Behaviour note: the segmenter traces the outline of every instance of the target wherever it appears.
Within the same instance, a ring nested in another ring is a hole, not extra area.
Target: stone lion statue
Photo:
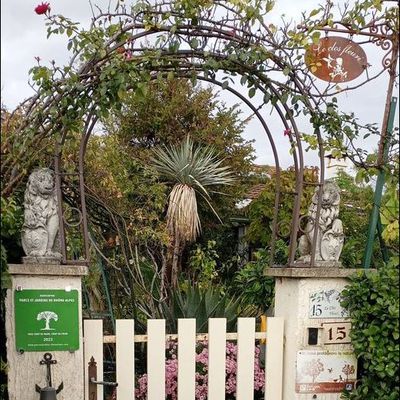
[[[315,229],[317,229],[317,239],[315,253],[315,261],[338,261],[343,247],[344,239],[343,227],[342,222],[339,218],[340,190],[336,183],[329,181],[325,181],[323,187],[320,214],[318,224],[316,224],[316,215],[318,200],[318,187],[312,198],[312,202],[308,210],[308,220],[304,234],[300,238],[298,249],[300,254],[299,260],[309,262],[311,257],[311,247]]]
[[[27,256],[40,257],[47,257],[60,259],[62,255],[58,252],[59,246],[59,241],[58,237],[59,223],[55,187],[54,172],[47,168],[38,168],[33,171],[29,177],[25,192],[24,203],[24,222],[22,228],[22,246]]]

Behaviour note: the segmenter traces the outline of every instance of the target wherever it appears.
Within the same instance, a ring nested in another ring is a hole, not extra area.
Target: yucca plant
[[[179,318],[196,318],[196,330],[200,333],[208,332],[208,318],[227,318],[227,329],[234,332],[238,316],[257,316],[258,310],[254,307],[244,304],[241,297],[233,297],[219,286],[203,288],[190,284],[183,288],[168,288],[170,302],[160,301],[155,303],[157,307],[150,307],[149,303],[142,303],[138,304],[138,308],[143,318],[143,328],[145,329],[145,320],[151,318],[165,319],[168,333],[177,333],[177,324]]]
[[[155,148],[152,160],[153,165],[161,176],[174,185],[170,194],[167,213],[167,228],[171,238],[168,278],[173,287],[177,287],[179,267],[179,258],[186,243],[194,241],[201,232],[201,225],[198,210],[197,196],[201,196],[219,220],[218,214],[211,205],[211,196],[213,192],[210,188],[222,185],[230,185],[234,181],[229,167],[222,165],[223,159],[218,158],[213,148],[209,146],[196,146],[188,135],[180,145],[160,148]]]
[[[177,318],[196,318],[196,328],[197,332],[208,332],[208,318],[227,318],[227,330],[234,331],[238,316],[255,316],[255,309],[248,306],[243,307],[241,299],[232,297],[223,291],[221,287],[217,286],[204,289],[189,286],[181,291],[177,290],[173,292],[171,305],[168,310],[164,310],[165,315],[171,315],[168,322],[171,326],[171,331],[177,331]]]

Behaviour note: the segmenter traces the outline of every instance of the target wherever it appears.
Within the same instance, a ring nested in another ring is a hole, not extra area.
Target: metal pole
[[[379,215],[377,223],[377,229],[380,246],[382,254],[383,261],[386,263],[389,261],[389,256],[388,249],[384,241],[382,236],[383,228],[381,221],[380,215]]]
[[[390,64],[388,71],[389,75],[389,82],[387,92],[384,115],[382,126],[381,135],[381,139],[379,144],[377,165],[380,169],[386,160],[385,157],[385,147],[388,141],[386,137],[388,135],[390,135],[393,128],[389,128],[389,122],[390,118],[393,99],[392,96],[395,82],[399,51],[399,41],[396,35],[392,40],[392,48]]]
[[[385,178],[385,172],[383,168],[380,168],[377,179],[374,196],[374,202],[372,212],[370,218],[369,228],[367,237],[367,241],[363,263],[363,268],[368,269],[370,266],[372,257],[374,240],[378,222],[380,209]],[[387,161],[390,141],[393,129],[394,119],[396,110],[397,100],[396,96],[391,98],[389,113],[387,120],[387,127],[382,155],[382,159],[384,163]]]
[[[113,332],[115,333],[116,332],[115,325],[115,319],[113,311],[112,303],[111,298],[109,291],[108,285],[108,281],[103,260],[98,259],[98,262],[100,266],[103,282],[104,289],[106,295],[107,303],[109,310],[110,317],[113,328]]]

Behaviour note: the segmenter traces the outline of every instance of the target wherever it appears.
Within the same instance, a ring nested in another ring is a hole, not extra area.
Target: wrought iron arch
[[[272,105],[288,133],[296,176],[291,226],[289,255],[287,265],[293,266],[300,221],[300,202],[304,187],[309,182],[304,182],[304,154],[300,134],[293,111],[287,101],[288,93],[295,95],[310,118],[323,115],[322,109],[327,94],[316,93],[312,75],[291,57],[297,49],[283,46],[269,26],[262,21],[260,10],[231,5],[227,2],[212,1],[198,4],[198,10],[186,9],[184,3],[161,1],[154,4],[140,3],[129,12],[124,6],[112,13],[100,13],[92,19],[92,27],[104,33],[98,40],[102,42],[100,48],[88,40],[87,47],[78,47],[72,38],[70,43],[75,52],[71,60],[70,69],[76,64],[78,57],[87,52],[85,61],[69,75],[66,71],[48,87],[46,81],[39,93],[25,103],[27,122],[23,124],[21,130],[41,129],[41,137],[58,134],[55,160],[56,180],[60,216],[63,262],[76,264],[80,260],[69,260],[66,252],[64,212],[62,208],[62,183],[64,174],[76,175],[79,182],[80,204],[80,217],[83,233],[85,255],[82,262],[88,262],[89,250],[84,178],[84,157],[89,138],[102,112],[97,102],[101,97],[110,97],[109,104],[117,102],[117,94],[104,85],[106,79],[101,77],[108,67],[117,65],[120,69],[120,74],[132,80],[125,84],[124,90],[133,89],[138,83],[151,81],[158,74],[173,73],[180,77],[195,78],[215,84],[227,90],[246,104],[252,110],[264,128],[274,154],[275,165],[278,176],[276,185],[273,238],[271,246],[273,255],[276,236],[278,208],[281,193],[279,185],[279,159],[272,134],[264,117],[248,98],[225,81],[217,79],[217,73],[222,72],[226,77],[239,75],[251,83],[252,89],[273,97]],[[84,126],[80,142],[78,170],[72,173],[63,169],[62,152],[74,120],[83,120]],[[398,41],[392,28],[381,30],[383,34],[377,35],[373,24],[369,26],[370,41],[379,40],[378,44],[388,40],[394,43],[392,54],[397,54]],[[324,178],[324,144],[322,135],[318,126],[314,130],[319,154],[319,200],[322,193]],[[315,229],[314,234],[310,266],[314,266],[315,246],[318,233]],[[392,73],[397,59],[393,57],[389,63],[385,62],[383,67]],[[313,29],[331,31],[322,21],[316,21]],[[72,102],[80,96],[84,98],[83,105]],[[318,221],[321,204],[320,199],[315,213]],[[273,79],[276,72],[283,76],[282,80]],[[357,33],[346,26],[347,32]],[[183,49],[176,43],[184,43]],[[106,88],[103,94],[102,85]]]
[[[83,260],[67,259],[65,230],[68,223],[65,219],[64,215],[61,186],[62,182],[62,149],[68,132],[64,132],[57,148],[55,160],[56,184],[60,207],[59,208],[63,262],[67,264],[85,263],[89,262],[89,240],[84,178],[84,161],[87,143],[99,118],[94,114],[86,120],[84,132],[80,140],[79,155],[79,170],[76,174],[79,180],[82,235],[85,256]],[[280,117],[284,128],[290,130],[289,140],[293,150],[293,163],[296,174],[296,189],[293,195],[294,205],[290,235],[288,265],[293,265],[297,244],[297,237],[299,229],[300,213],[300,202],[304,184],[303,180],[304,174],[304,163],[300,135],[294,118],[290,115],[288,107],[284,102],[272,105]],[[230,92],[249,107],[260,122],[268,138],[273,154],[275,162],[275,192],[274,211],[270,249],[270,264],[274,265],[275,247],[278,230],[278,212],[281,195],[280,182],[280,165],[278,152],[271,132],[265,119],[261,113],[252,103],[249,99],[232,87],[226,86],[214,77],[206,77],[197,75],[197,79],[214,84]],[[178,77],[185,78],[191,78],[184,71],[178,72]],[[276,89],[272,87],[271,89],[278,98],[280,97]],[[323,156],[320,160],[320,168],[323,169]],[[322,187],[323,174],[318,186]],[[322,143],[319,151],[323,152]],[[260,91],[264,93],[265,89]]]

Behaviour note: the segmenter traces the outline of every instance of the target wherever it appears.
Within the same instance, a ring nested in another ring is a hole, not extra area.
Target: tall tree
[[[244,178],[250,168],[253,152],[251,142],[244,140],[241,135],[245,125],[240,119],[240,112],[235,108],[228,108],[218,101],[211,89],[194,87],[187,80],[173,80],[163,82],[151,82],[145,95],[140,96],[136,93],[127,93],[121,110],[111,109],[109,118],[103,121],[104,133],[92,137],[89,141],[86,156],[85,178],[91,218],[102,222],[102,230],[97,230],[99,243],[107,241],[101,250],[116,268],[111,268],[110,272],[126,294],[124,298],[132,303],[139,300],[140,294],[145,292],[143,281],[139,275],[151,265],[151,271],[166,271],[171,247],[171,236],[167,228],[166,213],[167,196],[175,182],[158,180],[158,174],[150,160],[154,155],[153,150],[163,145],[177,148],[189,133],[195,148],[212,146],[216,152],[224,155],[220,168],[229,165],[236,183],[223,189],[229,196],[209,192],[213,206],[223,221],[227,220],[246,182]],[[196,200],[204,234],[214,230],[220,223],[206,202],[207,196],[197,196]],[[179,254],[181,264],[185,269],[187,252]],[[106,207],[108,211],[105,215],[99,204]],[[148,286],[155,287],[150,277]],[[143,280],[151,275],[146,272]],[[133,301],[133,292],[138,297]],[[160,278],[167,275],[160,272]]]
[[[223,220],[225,215],[229,215],[239,195],[246,191],[247,178],[254,156],[253,142],[246,140],[241,136],[247,121],[242,121],[240,111],[237,106],[228,107],[220,100],[210,87],[193,86],[190,81],[183,79],[173,79],[160,81],[156,80],[146,86],[147,90],[145,94],[131,93],[127,94],[122,109],[111,111],[111,116],[105,123],[108,132],[116,134],[130,156],[146,164],[151,156],[151,149],[159,145],[179,145],[189,133],[195,145],[212,145],[218,153],[224,154],[223,165],[229,165],[235,178],[237,184],[227,189],[230,196],[222,200],[216,196],[215,203]],[[215,219],[209,214],[204,217],[204,226]]]
[[[168,278],[173,287],[178,286],[179,258],[186,243],[194,241],[200,233],[201,228],[196,195],[201,196],[211,208],[216,216],[220,218],[211,204],[210,190],[221,185],[230,185],[233,181],[231,172],[227,166],[221,166],[223,159],[218,159],[213,148],[196,146],[188,135],[185,140],[178,146],[173,146],[154,149],[155,156],[152,160],[157,171],[170,182],[174,184],[169,197],[167,216],[167,226],[171,239]]]

